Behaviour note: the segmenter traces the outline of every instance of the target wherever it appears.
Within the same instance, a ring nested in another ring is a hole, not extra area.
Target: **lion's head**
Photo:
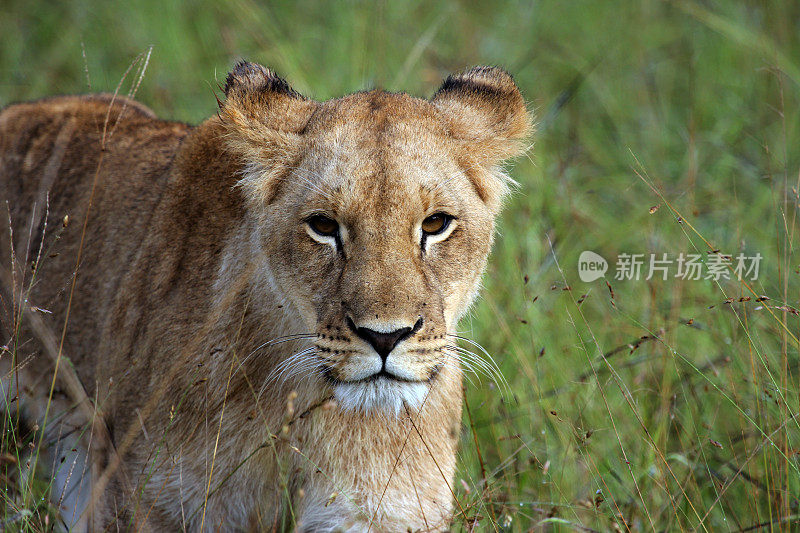
[[[303,362],[325,377],[343,408],[398,411],[403,405],[418,409],[443,366],[458,363],[452,333],[476,296],[493,238],[495,218],[511,181],[500,171],[501,162],[520,153],[531,122],[522,97],[510,76],[498,68],[480,67],[449,77],[430,100],[375,90],[324,102],[306,99],[268,69],[251,63],[240,63],[228,77],[221,113],[228,150],[244,161],[241,185],[256,229],[253,240],[264,256],[264,277],[303,320],[305,328],[316,335],[313,352]]]

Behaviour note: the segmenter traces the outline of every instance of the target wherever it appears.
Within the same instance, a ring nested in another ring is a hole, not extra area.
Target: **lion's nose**
[[[350,318],[347,319],[348,325],[358,336],[369,343],[384,361],[397,344],[420,329],[422,325],[422,318],[420,317],[413,327],[400,328],[390,332],[382,332],[372,329],[364,327],[357,327]]]

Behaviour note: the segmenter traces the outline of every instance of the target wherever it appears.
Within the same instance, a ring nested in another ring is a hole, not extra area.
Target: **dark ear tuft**
[[[530,118],[523,98],[511,75],[499,67],[478,66],[463,72],[449,76],[431,99],[432,103],[443,112],[450,125],[454,137],[465,140],[474,140],[484,148],[487,163],[498,163],[503,159],[517,155],[523,150],[522,142],[531,129]]]
[[[269,127],[281,132],[300,132],[306,125],[316,104],[299,94],[283,79],[269,69],[257,64],[242,61],[228,74],[224,88],[226,100],[222,108],[221,116],[237,123],[242,127],[259,125]]]
[[[317,103],[307,99],[294,90],[286,81],[278,76],[271,70],[255,63],[240,61],[227,76],[224,88],[226,98],[221,110],[222,120],[241,129],[272,129],[278,132],[291,133],[299,133],[305,128]]]
[[[463,72],[449,75],[437,92],[434,96],[434,98],[442,93],[454,91],[459,91],[465,94],[490,93],[494,93],[500,95],[504,93],[513,93],[518,91],[511,75],[499,67],[477,66]]]
[[[261,92],[266,93],[270,92],[284,95],[300,99],[304,99],[304,97],[294,90],[287,82],[272,71],[258,64],[252,63],[242,60],[234,68],[227,76],[224,90],[226,97],[230,97],[232,92],[255,93]]]

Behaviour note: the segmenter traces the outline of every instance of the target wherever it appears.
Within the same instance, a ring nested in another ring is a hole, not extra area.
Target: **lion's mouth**
[[[343,379],[336,377],[331,369],[323,365],[321,369],[324,377],[332,386],[348,384],[346,385],[369,384],[384,379],[392,382],[418,384],[429,384],[436,378],[441,370],[441,365],[434,366],[426,379],[410,379],[390,373],[384,367],[380,371],[360,379],[352,380]]]
[[[434,369],[426,380],[413,380],[397,376],[384,370],[357,380],[343,380],[332,375],[330,371],[323,372],[331,384],[336,401],[344,411],[365,412],[381,412],[390,414],[396,417],[405,410],[411,409],[413,411],[421,409],[432,387],[431,381],[439,374],[439,369]]]

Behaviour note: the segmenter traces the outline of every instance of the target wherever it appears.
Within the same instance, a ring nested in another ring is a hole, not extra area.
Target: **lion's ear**
[[[280,176],[291,166],[300,153],[303,133],[318,104],[295,91],[288,83],[269,69],[257,64],[242,61],[228,74],[224,88],[225,102],[221,104],[220,117],[226,132],[225,139],[228,149],[242,158],[247,170],[241,184],[248,196],[255,200],[267,202],[271,199]]]
[[[442,112],[449,124],[453,136],[458,139],[474,142],[474,148],[486,164],[495,164],[505,159],[518,155],[524,151],[523,142],[531,127],[530,118],[523,98],[517,86],[510,75],[500,68],[479,66],[461,73],[450,75],[430,100]]]
[[[531,118],[521,94],[511,75],[499,68],[480,66],[449,76],[431,99],[431,103],[440,111],[447,122],[452,136],[464,146],[465,167],[472,169],[471,176],[480,195],[489,204],[499,204],[508,187],[509,179],[498,170],[504,160],[523,154],[526,148],[525,141],[532,129]]]

